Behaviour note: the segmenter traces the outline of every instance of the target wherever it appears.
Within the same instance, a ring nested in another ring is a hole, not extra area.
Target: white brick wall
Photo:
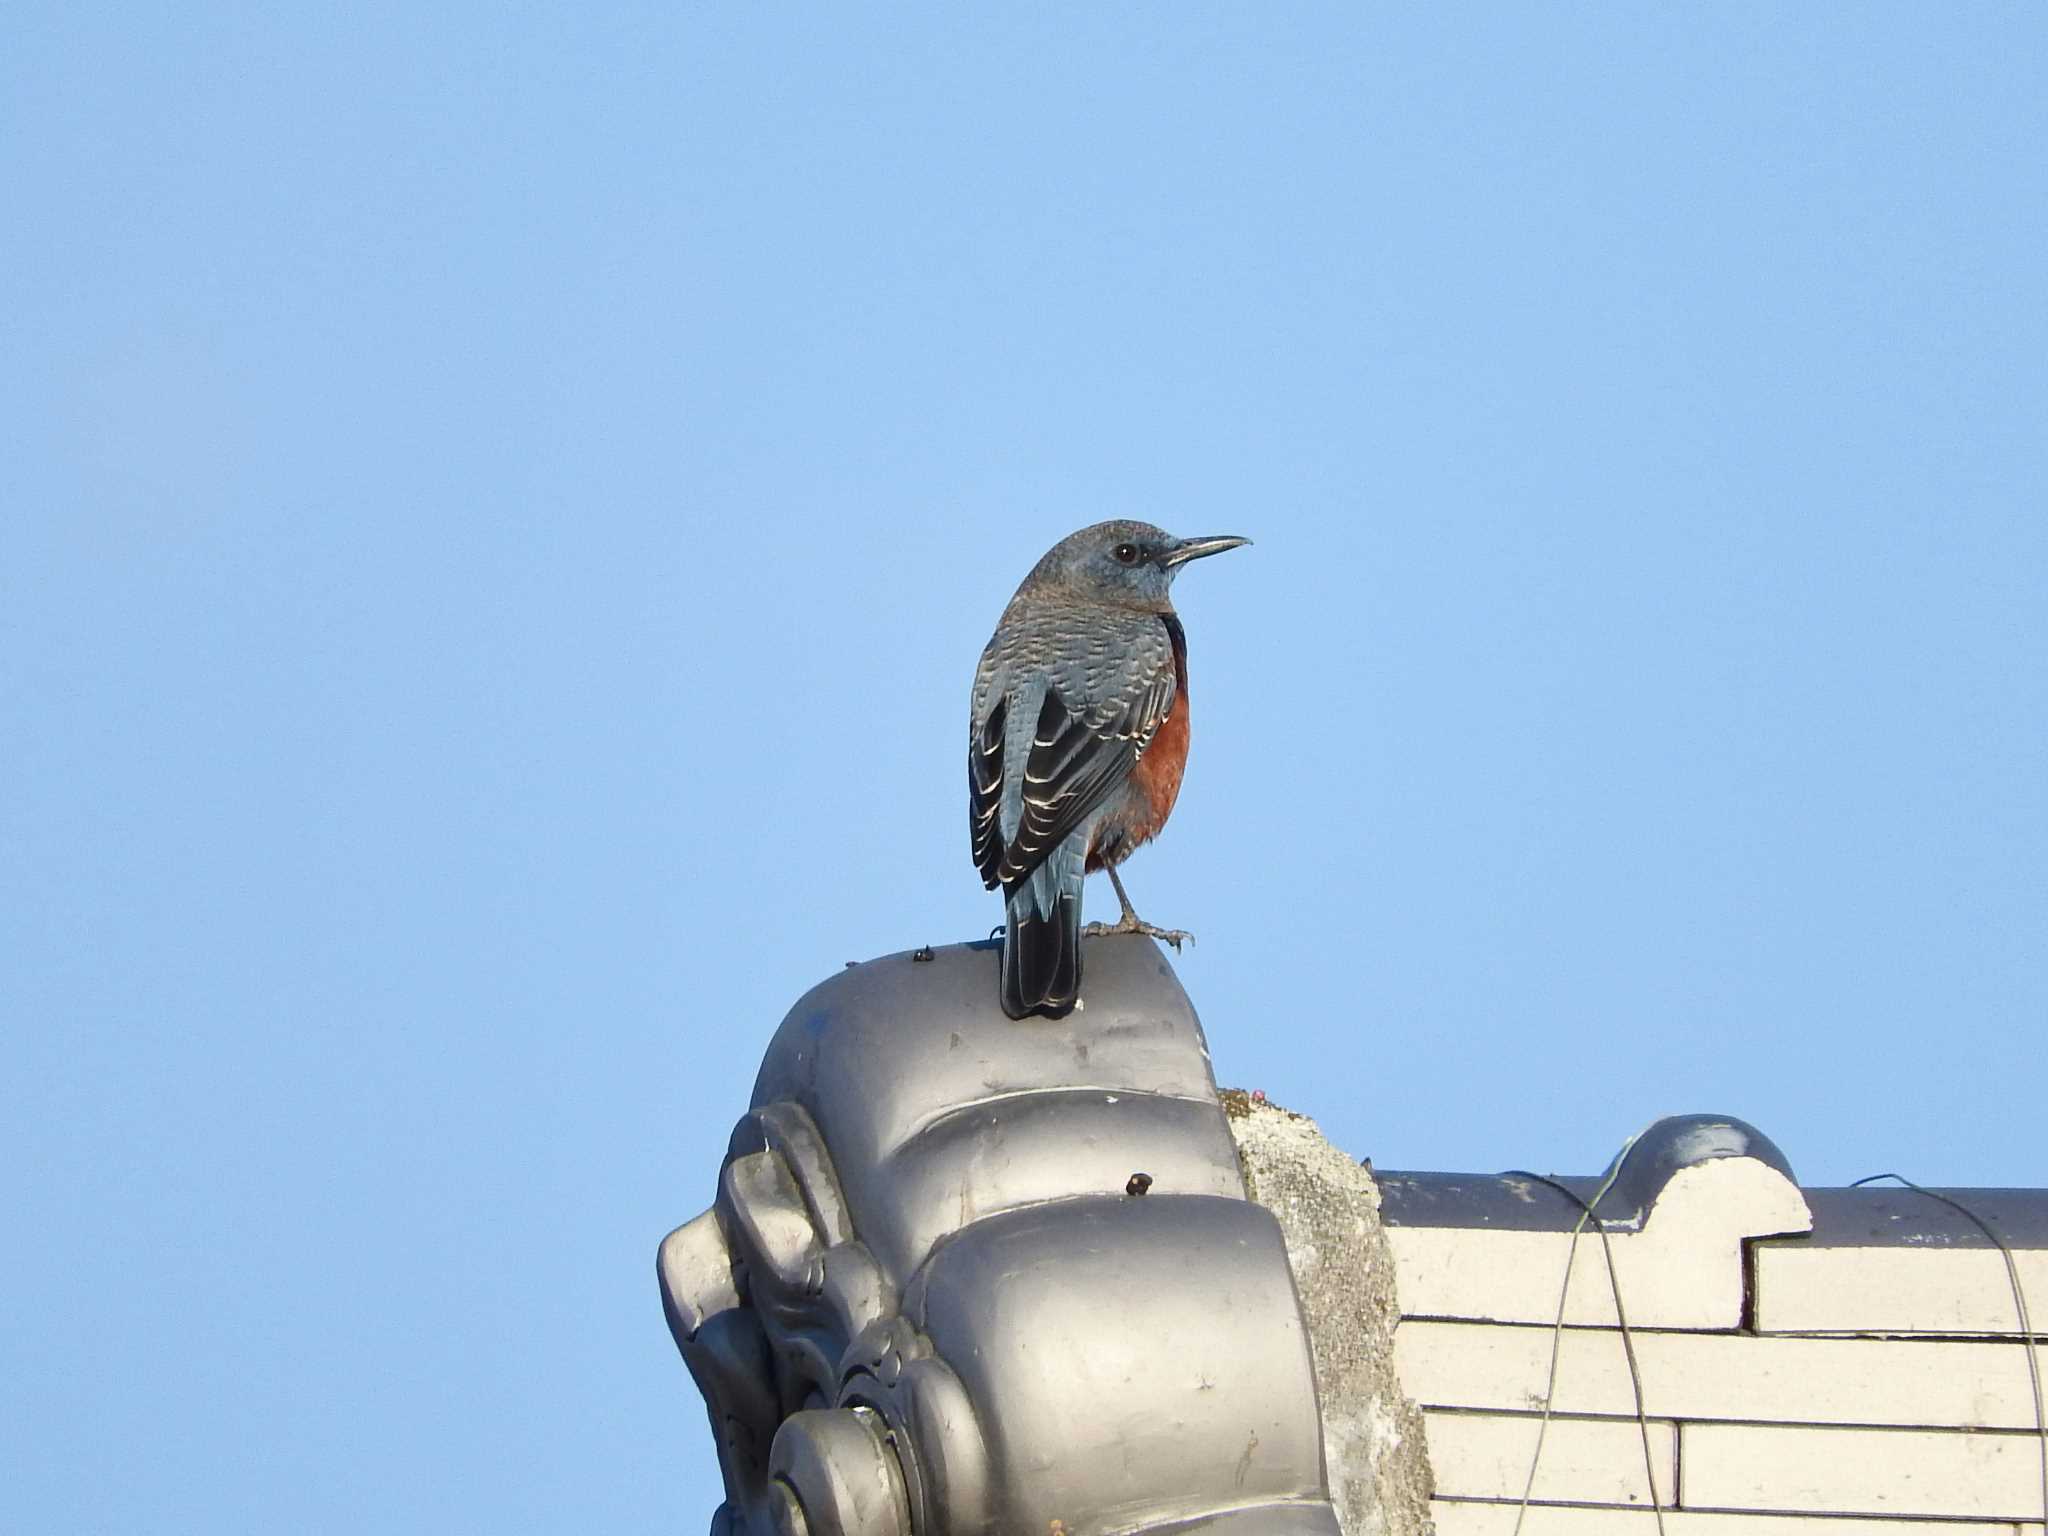
[[[1826,1233],[1790,1237],[1807,1227],[1805,1200],[1784,1173],[1752,1157],[1725,1157],[1676,1170],[1638,1221],[1611,1240],[1638,1367],[1655,1498],[1669,1536],[2044,1536],[2041,1439],[2029,1362],[2006,1269],[1997,1249],[1944,1228],[1930,1205],[1928,1233],[1908,1231],[1916,1207],[1895,1201],[1862,1227],[1839,1216],[1859,1198],[1826,1191],[1836,1216]],[[1458,1225],[1459,1184],[1433,1176],[1428,1199],[1388,1205],[1401,1311],[1394,1356],[1403,1388],[1423,1409],[1436,1495],[1432,1509],[1441,1536],[1511,1536],[1535,1449],[1555,1342],[1556,1384],[1523,1536],[1653,1536],[1658,1528],[1638,1411],[1599,1235],[1588,1229],[1577,1241],[1563,1330],[1554,1329],[1570,1237],[1501,1202],[1518,1197],[1513,1180],[1470,1181],[1484,1213]],[[2037,1331],[2048,1325],[2048,1245],[2014,1247]],[[1983,1192],[2044,1202],[2048,1192]]]

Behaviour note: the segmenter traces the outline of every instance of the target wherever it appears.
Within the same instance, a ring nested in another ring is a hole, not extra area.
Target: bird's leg
[[[1120,901],[1122,912],[1116,924],[1089,923],[1082,930],[1084,938],[1122,934],[1141,934],[1168,943],[1178,953],[1183,942],[1193,942],[1194,935],[1185,931],[1162,929],[1139,918],[1113,866],[1105,863],[1104,868]]]
[[[1105,870],[1119,899],[1121,909],[1120,926],[1134,930],[1142,925],[1113,865],[1106,865]]]

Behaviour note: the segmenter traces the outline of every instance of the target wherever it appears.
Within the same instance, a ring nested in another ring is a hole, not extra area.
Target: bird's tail
[[[1020,883],[1006,889],[1006,919],[1001,968],[1001,999],[1004,1010],[1011,1019],[1022,1019],[1036,1012],[1055,1019],[1070,1013],[1077,1001],[1081,974],[1081,904],[1084,873],[1081,850],[1061,848]]]

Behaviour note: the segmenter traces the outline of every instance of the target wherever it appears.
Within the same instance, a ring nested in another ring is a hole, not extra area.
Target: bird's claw
[[[1113,924],[1092,921],[1081,929],[1082,937],[1099,937],[1132,934],[1142,935],[1167,943],[1179,954],[1183,943],[1193,943],[1195,935],[1187,931],[1164,929],[1138,919],[1126,917]]]

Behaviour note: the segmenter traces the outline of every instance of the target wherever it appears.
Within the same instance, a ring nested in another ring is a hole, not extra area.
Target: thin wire
[[[1568,1242],[1564,1275],[1553,1330],[1551,1353],[1537,1440],[1512,1532],[1519,1536],[1532,1498],[1533,1488],[1550,1422],[1573,1265],[1578,1238],[1590,1220],[1600,1237],[1632,1386],[1651,1507],[1660,1536],[1664,1536],[1663,1510],[1657,1491],[1654,1459],[1650,1444],[1639,1369],[1623,1305],[1606,1222],[1595,1215],[1595,1208],[1613,1187],[1640,1138],[1650,1127],[1646,1126],[1626,1139],[1612,1168],[1589,1203],[1555,1179],[1521,1170],[1511,1170],[1503,1177],[1523,1177],[1558,1191],[1580,1207],[1581,1213]]]
[[[1567,1250],[1564,1283],[1561,1289],[1557,1312],[1553,1327],[1553,1338],[1538,1434],[1513,1529],[1513,1536],[1520,1536],[1529,1504],[1552,1413],[1552,1404],[1561,1348],[1564,1318],[1577,1241],[1589,1216],[1583,1212],[1572,1230]]]
[[[1605,1220],[1593,1214],[1594,1207],[1607,1190],[1605,1185],[1590,1203],[1559,1182],[1543,1176],[1525,1172],[1521,1175],[1546,1185],[1580,1206],[1582,1211],[1581,1226],[1590,1218],[1600,1237],[1632,1388],[1636,1417],[1652,1511],[1661,1536],[1664,1531],[1663,1510],[1656,1488],[1655,1459],[1650,1444],[1645,1403],[1638,1361],[1621,1296],[1611,1245],[1611,1237]],[[1552,1383],[1562,1330],[1561,1313],[1553,1341]],[[1533,1486],[1534,1465],[1529,1483]],[[1529,1496],[1525,1488],[1524,1507]],[[1546,1399],[1546,1418],[1550,1406]],[[1539,1455],[1542,1436],[1539,1430]]]
[[[2027,1355],[2037,1434],[2040,1441],[2040,1467],[2044,1524],[2048,1522],[2048,1409],[2044,1409],[2043,1387],[2037,1345],[2022,1284],[2014,1256],[2007,1244],[1982,1217],[1961,1202],[1918,1184],[1896,1173],[1881,1173],[1857,1180],[1849,1187],[1862,1187],[1884,1179],[1894,1180],[1905,1187],[1954,1209],[1976,1226],[1997,1249],[2002,1257],[2015,1303],[2022,1337]]]

